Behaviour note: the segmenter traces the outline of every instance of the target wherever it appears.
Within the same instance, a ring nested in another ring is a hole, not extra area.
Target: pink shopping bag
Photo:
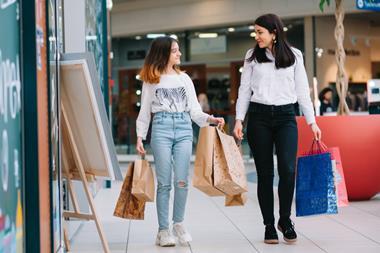
[[[344,173],[341,159],[340,152],[338,147],[331,147],[333,148],[328,148],[328,150],[331,154],[334,172],[334,178],[338,203],[337,202],[339,208],[340,207],[348,206],[348,199],[346,186],[344,177]]]

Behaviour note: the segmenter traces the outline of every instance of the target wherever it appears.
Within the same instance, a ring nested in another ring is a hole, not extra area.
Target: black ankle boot
[[[272,224],[270,224],[265,226],[265,235],[264,242],[268,244],[277,244],[279,243],[278,238],[277,232],[274,225]]]
[[[296,241],[297,239],[297,235],[294,229],[294,224],[290,219],[286,219],[282,220],[280,219],[278,223],[278,230],[283,233],[284,240],[287,242],[291,243]]]

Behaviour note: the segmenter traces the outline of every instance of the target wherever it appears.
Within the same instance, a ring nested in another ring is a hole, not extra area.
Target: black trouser
[[[286,219],[290,217],[294,190],[296,158],[298,137],[297,125],[295,117],[295,109],[293,104],[278,106],[265,105],[251,102],[249,109],[249,115],[247,127],[247,136],[249,145],[252,151],[256,167],[258,188],[257,190],[260,207],[264,220],[264,224],[275,224],[274,213],[273,179],[274,175],[273,152],[273,145],[275,145],[277,159],[279,179],[278,192],[280,204],[280,219]]]

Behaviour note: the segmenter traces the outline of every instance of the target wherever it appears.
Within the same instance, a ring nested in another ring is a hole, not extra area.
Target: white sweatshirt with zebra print
[[[209,125],[208,124],[207,120],[210,115],[203,112],[197,98],[193,82],[189,76],[186,73],[182,72],[179,74],[167,74],[161,75],[159,84],[153,84],[143,83],[140,111],[136,123],[136,128],[137,136],[146,139],[146,137],[151,119],[151,113],[162,112],[189,112],[192,120],[201,127]]]

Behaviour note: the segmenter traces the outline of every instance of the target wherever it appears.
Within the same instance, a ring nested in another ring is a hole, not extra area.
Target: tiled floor
[[[154,245],[157,228],[157,221],[154,203],[147,203],[144,221],[131,221],[118,218],[112,216],[114,206],[121,186],[121,182],[113,182],[111,189],[102,189],[97,195],[95,201],[111,251],[117,253],[125,252],[132,253],[153,253],[157,252],[178,253],[248,253],[252,252],[289,253],[315,253],[319,252],[340,253],[380,253],[380,194],[370,201],[358,202],[352,202],[349,207],[341,208],[338,215],[318,216],[303,218],[294,218],[299,238],[296,244],[291,245],[285,244],[282,239],[278,245],[267,245],[263,243],[263,229],[262,220],[256,196],[256,183],[249,182],[249,199],[244,207],[225,207],[223,197],[212,198],[191,187],[189,194],[186,217],[186,224],[193,237],[193,241],[189,245],[170,248],[161,248]],[[85,222],[71,241],[72,252],[79,253],[90,253],[103,252],[94,222]],[[252,173],[252,169],[247,172]]]

